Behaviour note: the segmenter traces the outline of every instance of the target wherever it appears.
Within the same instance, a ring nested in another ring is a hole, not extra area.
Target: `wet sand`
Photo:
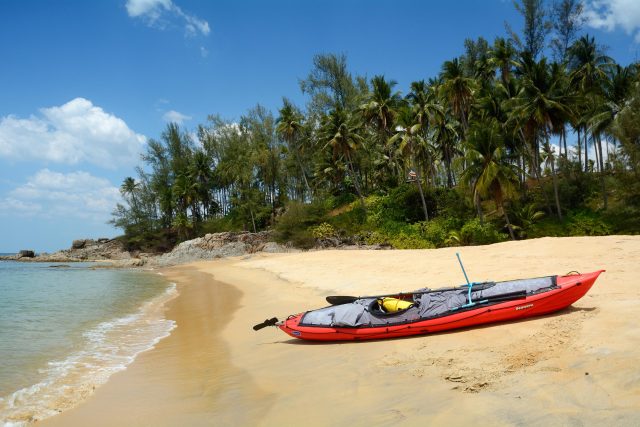
[[[38,424],[47,426],[122,425],[176,426],[183,425],[398,425],[640,425],[640,327],[636,318],[640,310],[640,236],[610,236],[606,237],[548,238],[478,247],[412,251],[325,251],[294,254],[259,254],[243,259],[217,260],[173,268],[164,273],[178,284],[179,297],[170,302],[167,317],[177,321],[177,328],[154,349],[140,355],[128,369],[115,375],[80,406]],[[589,293],[570,308],[555,314],[523,321],[404,339],[340,344],[314,344],[291,339],[274,327],[254,333],[250,326],[272,316],[281,317],[324,305],[324,296],[331,294],[357,295],[461,284],[464,280],[454,253],[460,252],[471,280],[500,280],[606,269]]]

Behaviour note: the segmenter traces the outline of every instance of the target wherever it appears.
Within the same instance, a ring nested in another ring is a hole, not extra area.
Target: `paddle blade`
[[[268,326],[274,326],[278,322],[277,318],[274,317],[270,319],[266,319],[264,322],[254,325],[253,328],[254,332],[264,328]]]
[[[350,303],[352,303],[359,299],[358,297],[350,296],[327,296],[326,299],[327,302],[332,305],[340,305]]]

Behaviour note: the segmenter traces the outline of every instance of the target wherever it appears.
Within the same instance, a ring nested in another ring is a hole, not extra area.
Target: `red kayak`
[[[400,294],[365,297],[327,297],[328,301],[334,305],[294,315],[281,322],[274,318],[253,328],[275,325],[291,336],[299,339],[321,341],[339,341],[381,339],[431,333],[497,322],[520,319],[551,313],[567,307],[585,295],[604,270],[591,273],[554,276],[498,282],[472,283],[454,288],[418,291]]]

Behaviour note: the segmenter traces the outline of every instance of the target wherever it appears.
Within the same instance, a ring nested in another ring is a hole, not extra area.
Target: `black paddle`
[[[359,299],[393,297],[405,295],[420,295],[430,293],[465,289],[466,285],[459,287],[455,287],[435,289],[431,289],[423,291],[390,294],[373,296],[363,296],[359,297],[353,296],[342,296],[338,295],[325,297],[327,302],[332,305],[340,305],[354,302]],[[482,283],[476,284],[473,287],[474,290],[483,290],[491,287],[495,285],[495,282],[486,282]]]
[[[476,303],[487,302],[492,302],[503,301],[526,298],[526,290],[522,290],[513,292],[495,295],[483,298],[481,298],[471,301]],[[333,305],[340,305],[354,302],[359,299],[368,298],[375,298],[384,297],[386,296],[372,297],[364,297],[342,296],[328,296],[326,298],[327,302]],[[425,292],[408,293],[413,295],[431,293],[437,291],[423,291]],[[444,289],[438,290],[438,292],[443,291],[461,289],[459,288],[451,288],[449,289]],[[394,294],[388,296],[395,296],[400,294]]]
[[[279,320],[275,317],[274,317],[270,319],[267,319],[263,322],[255,325],[253,326],[253,330],[257,331],[268,326],[275,326],[278,321]]]

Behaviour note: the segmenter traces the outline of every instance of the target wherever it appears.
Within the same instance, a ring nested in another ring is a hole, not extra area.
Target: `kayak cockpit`
[[[300,326],[323,327],[375,327],[409,323],[449,315],[456,311],[472,309],[484,305],[500,302],[511,299],[516,299],[557,288],[557,276],[546,276],[546,277],[499,282],[473,283],[456,288],[402,294],[394,298],[403,309],[393,310],[384,309],[384,304],[380,304],[381,297],[364,297],[347,304],[334,305],[304,313],[300,321]]]

